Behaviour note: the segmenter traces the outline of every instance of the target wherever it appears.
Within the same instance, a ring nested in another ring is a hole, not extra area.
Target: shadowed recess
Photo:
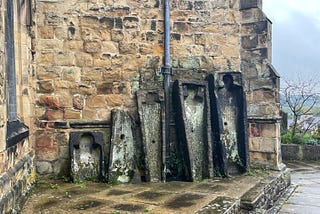
[[[193,205],[197,202],[195,201],[204,197],[203,195],[195,194],[190,194],[186,193],[186,194],[178,196],[168,202],[167,202],[165,206],[169,208],[174,209],[185,207],[188,207]]]

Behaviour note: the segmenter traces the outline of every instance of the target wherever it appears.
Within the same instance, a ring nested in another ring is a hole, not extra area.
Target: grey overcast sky
[[[263,0],[263,11],[272,22],[273,24],[273,52],[272,63],[282,78],[288,80],[293,80],[298,77],[307,80],[311,78],[319,79],[320,69],[320,0]]]

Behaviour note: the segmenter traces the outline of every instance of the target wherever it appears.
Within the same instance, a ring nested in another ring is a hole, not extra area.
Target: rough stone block
[[[109,58],[103,57],[103,56],[99,58],[97,57],[98,58],[94,58],[93,65],[96,67],[103,67],[109,69],[111,69],[111,59]]]
[[[83,49],[83,41],[67,40],[63,42],[63,50],[66,51],[82,51]]]
[[[50,136],[48,136],[45,132],[36,137],[36,159],[39,160],[45,160],[49,161],[50,160],[54,160],[58,158],[59,149],[58,147]]]
[[[46,39],[53,39],[54,37],[54,30],[53,26],[38,26],[37,30],[38,34],[37,34],[39,38]]]
[[[195,34],[195,44],[200,45],[205,45],[206,43],[206,36],[208,35],[201,33],[199,34]]]
[[[100,25],[100,26],[104,28],[111,29],[113,28],[115,23],[115,19],[110,17],[103,17],[99,19]]]
[[[88,53],[96,53],[101,51],[102,46],[100,41],[85,41],[84,44],[84,50]]]
[[[93,28],[88,27],[84,27],[82,28],[81,29],[81,37],[83,41],[94,41],[96,40],[103,41],[103,40],[100,30]]]
[[[100,94],[109,94],[113,93],[114,89],[113,83],[105,82],[101,82],[97,84],[97,93]]]
[[[74,95],[73,99],[72,100],[73,107],[76,109],[81,110],[84,108],[84,97],[80,95]]]
[[[78,83],[74,82],[73,82],[62,80],[58,81],[55,81],[55,91],[57,94],[64,95],[66,96],[70,94],[70,92],[75,91],[79,90],[78,89]]]
[[[60,52],[56,54],[55,53],[54,61],[55,65],[62,66],[71,66],[75,65],[75,58],[74,53],[70,52]]]
[[[154,50],[154,46],[152,44],[146,43],[140,43],[139,45],[139,49],[138,49],[140,54],[144,55],[151,54],[152,54]]]
[[[265,152],[276,153],[277,151],[277,146],[280,142],[279,139],[270,137],[264,137],[263,140],[260,145],[260,150],[261,152]]]
[[[41,51],[41,50],[48,51],[55,50],[57,51],[62,50],[63,44],[63,42],[59,40],[53,39],[40,39],[37,41],[36,50]]]
[[[76,110],[74,110],[66,109],[64,112],[64,119],[81,119],[81,112]]]
[[[133,54],[137,53],[137,49],[138,47],[136,43],[131,43],[119,42],[119,53],[122,54]]]
[[[273,90],[259,89],[261,90],[254,90],[253,93],[253,102],[258,103],[263,102],[274,103],[275,101],[275,91]]]
[[[249,150],[252,151],[259,151],[260,149],[260,145],[263,139],[259,137],[249,137]]]
[[[180,33],[185,33],[189,31],[189,23],[187,22],[174,22],[173,25],[173,31]]]
[[[59,98],[54,96],[50,96],[42,95],[44,96],[40,96],[38,100],[38,104],[41,105],[45,106],[52,109],[56,109],[60,107]]]
[[[111,33],[111,40],[115,42],[118,42],[123,40],[124,39],[124,35],[122,30],[112,30]]]
[[[99,95],[95,96],[89,96],[86,101],[86,106],[91,107],[89,108],[94,108],[101,107],[99,108],[105,107],[107,106],[106,97],[107,96],[102,95]]]
[[[133,17],[129,16],[126,16],[128,17],[124,17],[123,20],[123,24],[124,28],[129,29],[138,28],[139,24],[139,18],[137,17],[131,16]]]
[[[48,66],[53,65],[54,59],[54,54],[51,52],[37,52],[36,57],[36,61],[38,64],[39,65],[43,65]]]
[[[114,54],[112,55],[116,54],[119,54],[119,49],[118,44],[117,42],[109,41],[105,41],[107,42],[102,42],[101,46],[101,50],[103,53]]]
[[[252,34],[264,34],[268,32],[268,21],[264,20],[265,21],[260,21],[256,22],[248,23],[243,24],[241,29],[241,33],[245,35]]]
[[[68,31],[67,27],[63,26],[60,27],[56,26],[54,28],[54,34],[55,38],[63,41],[64,40],[70,39],[68,37]]]
[[[194,9],[197,10],[204,10],[209,6],[205,3],[208,3],[205,1],[195,1],[194,4]]]
[[[240,38],[242,39],[241,40],[242,48],[247,49],[257,48],[258,44],[258,37],[256,36],[244,36]]]
[[[91,67],[86,67],[82,69],[81,76],[81,80],[84,81],[101,81],[101,69],[95,69]],[[108,80],[110,78],[109,76]]]
[[[95,109],[85,108],[84,107],[82,114],[82,119],[87,120],[93,120],[98,119],[97,117],[97,113]]]
[[[97,117],[102,120],[107,121],[111,121],[111,110],[107,108],[103,108],[101,109],[97,109]]]
[[[68,132],[60,131],[56,131],[53,136],[54,142],[59,146],[68,146],[69,144],[69,134]],[[69,123],[65,121],[60,121],[62,122],[55,122],[55,127],[65,128],[69,128]]]
[[[233,45],[226,45],[222,47],[221,50],[223,55],[228,59],[228,58],[237,57],[240,55],[240,50],[239,46]]]
[[[94,87],[91,85],[84,84],[80,84],[78,89],[72,91],[72,94],[77,94],[88,95],[92,95],[96,94],[96,90],[95,87]]]
[[[78,52],[75,56],[76,66],[81,67],[89,67],[93,65],[93,59],[91,54],[80,52]]]
[[[126,102],[128,102],[128,99],[123,99],[125,98],[121,95],[117,94],[107,94],[109,95],[105,95],[105,99],[107,104],[107,106],[112,107],[118,107],[122,105]]]
[[[179,59],[179,64],[181,68],[190,69],[196,69],[200,67],[200,59],[196,57],[192,56],[188,56],[190,57],[183,57]]]
[[[248,133],[249,137],[261,137],[261,125],[258,123],[251,123],[249,124]]]
[[[240,10],[242,10],[254,8],[260,8],[261,10],[262,6],[262,0],[240,0]]]
[[[54,87],[53,81],[51,80],[41,80],[43,81],[38,81],[37,86],[37,92],[40,93],[51,93],[53,92],[55,88]]]
[[[250,159],[251,163],[256,163],[260,164],[265,165],[276,167],[278,166],[277,159],[277,154],[273,153],[269,153],[257,151],[250,151]]]
[[[36,73],[36,76],[38,80],[46,80],[55,79],[59,77],[60,77],[61,73],[61,67],[47,66],[39,66]]]
[[[80,26],[83,27],[94,28],[98,28],[100,27],[99,18],[95,16],[82,16],[84,17],[80,17]]]
[[[63,120],[64,118],[64,112],[61,110],[47,110],[44,115],[44,118],[47,120]]]
[[[63,67],[62,72],[62,76],[63,80],[65,80],[75,82],[79,82],[80,80],[81,71],[80,68],[74,67]]]
[[[262,124],[260,125],[261,129],[261,133],[263,137],[267,137],[274,138],[281,136],[280,135],[279,131],[278,133],[279,125],[277,122],[276,124],[272,123],[273,124]]]
[[[63,23],[63,17],[59,16],[60,15],[52,11],[50,11],[45,13],[45,22],[47,26],[61,26]]]
[[[51,163],[47,161],[36,161],[36,169],[37,173],[41,174],[39,175],[51,174],[53,172],[53,168]]]

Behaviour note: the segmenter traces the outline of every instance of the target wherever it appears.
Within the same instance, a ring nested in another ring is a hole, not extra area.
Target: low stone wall
[[[32,184],[35,178],[35,173],[33,169],[33,152],[30,152],[22,158],[12,167],[6,172],[0,175],[0,213],[14,213],[19,212],[21,208],[27,199],[28,194]]]
[[[282,155],[282,159],[285,160],[320,160],[320,145],[307,145],[289,144],[283,144],[281,145]]]
[[[285,170],[270,176],[256,185],[256,186],[252,188],[241,197],[240,201],[240,205],[242,213],[263,213],[267,210],[271,209],[277,201],[289,186],[291,183],[291,179],[289,170],[285,168]]]
[[[238,199],[234,199],[225,197],[219,197],[217,198],[206,206],[199,210],[196,214],[216,213],[231,214],[239,213],[244,214],[248,214],[265,213],[271,211],[273,207],[277,202],[290,185],[291,181],[290,173],[288,169],[283,169],[283,170],[271,174],[266,178],[262,180],[253,187],[246,192],[243,196]]]

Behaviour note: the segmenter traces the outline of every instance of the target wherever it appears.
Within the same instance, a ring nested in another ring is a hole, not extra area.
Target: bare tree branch
[[[310,116],[305,118],[303,117],[311,114],[315,106],[319,105],[320,101],[320,92],[319,94],[320,88],[319,82],[316,77],[307,81],[300,78],[296,81],[283,81],[284,85],[281,89],[283,96],[283,101],[289,108],[293,116],[293,122],[291,131],[292,137],[298,132],[298,128],[301,127],[304,134],[308,132],[312,128],[318,124],[314,124],[315,120],[312,120],[312,116]]]

